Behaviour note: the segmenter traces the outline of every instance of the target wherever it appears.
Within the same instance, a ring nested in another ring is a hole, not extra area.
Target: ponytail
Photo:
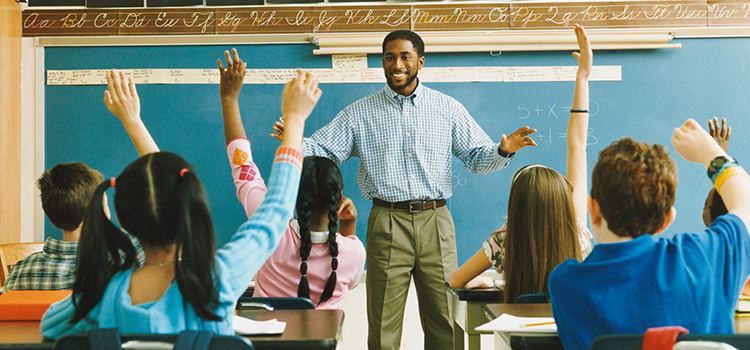
[[[333,194],[329,200],[329,210],[328,217],[329,221],[328,225],[329,231],[327,245],[328,245],[330,254],[332,258],[331,263],[331,267],[332,271],[327,281],[324,289],[321,295],[319,303],[320,304],[330,299],[335,289],[337,280],[337,275],[336,273],[338,265],[338,247],[336,239],[338,228],[338,204],[341,196],[340,191]]]
[[[101,300],[108,284],[112,277],[116,272],[132,268],[136,259],[136,251],[130,239],[108,219],[104,212],[103,199],[105,191],[115,183],[114,179],[102,182],[96,189],[85,213],[79,245],[72,301],[75,309],[69,323],[74,324],[85,318],[88,314]]]
[[[176,236],[175,274],[178,287],[184,299],[191,304],[197,315],[203,319],[210,321],[218,321],[222,319],[211,310],[218,307],[218,285],[215,278],[215,245],[213,237],[213,226],[209,208],[199,180],[194,173],[183,168],[180,172],[181,177],[177,179],[176,192],[177,201],[175,210],[177,211]]]

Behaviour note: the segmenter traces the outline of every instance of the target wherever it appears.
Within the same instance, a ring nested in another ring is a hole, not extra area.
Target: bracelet
[[[739,166],[731,166],[724,169],[716,178],[714,185],[720,196],[721,194],[721,187],[726,180],[731,177],[737,175],[747,175],[743,168]]]
[[[571,108],[570,111],[570,113],[589,113],[589,110],[587,109],[575,109]]]
[[[727,169],[727,168],[739,166],[739,164],[735,162],[727,162],[723,164],[722,164],[721,168],[714,173],[711,177],[711,182],[716,182],[717,177]]]

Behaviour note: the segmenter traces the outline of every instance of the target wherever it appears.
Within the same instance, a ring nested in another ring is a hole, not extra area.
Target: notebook
[[[0,321],[39,321],[50,305],[63,299],[71,294],[72,290],[13,290],[0,295]]]

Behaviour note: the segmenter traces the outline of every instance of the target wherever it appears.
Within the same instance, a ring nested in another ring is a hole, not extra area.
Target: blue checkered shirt
[[[34,253],[21,260],[11,268],[4,286],[5,291],[14,290],[64,290],[71,289],[75,279],[76,261],[78,242],[62,241],[50,237],[46,241],[42,251]]]
[[[304,140],[302,150],[304,155],[324,156],[331,159],[339,165],[351,157],[360,157],[358,184],[365,199],[377,198],[389,202],[444,199],[452,196],[452,155],[456,156],[470,172],[484,174],[503,169],[513,156],[504,157],[499,154],[499,143],[494,143],[470,115],[463,105],[453,98],[419,83],[413,94],[407,97],[399,95],[387,86],[383,89],[359,100],[345,108],[328,124]]]

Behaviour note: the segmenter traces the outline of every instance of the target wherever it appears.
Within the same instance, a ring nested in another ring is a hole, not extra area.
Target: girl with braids
[[[256,277],[254,296],[267,297],[309,297],[319,309],[341,309],[346,291],[357,286],[364,269],[365,253],[364,246],[355,234],[356,211],[351,200],[342,196],[343,180],[338,167],[329,159],[318,157],[306,157],[304,161],[296,206],[297,218],[290,221],[277,249],[261,268]],[[225,141],[239,200],[250,217],[266,194],[266,189],[257,167],[252,159],[252,154],[239,111],[238,98],[247,66],[239,57],[235,49],[231,54],[226,51],[227,69],[223,69],[220,61],[221,73],[220,91],[224,123]]]
[[[592,69],[592,53],[586,33],[582,26],[576,25],[575,32],[581,53],[573,53],[579,64],[567,135],[568,150],[567,159],[567,177],[542,165],[529,165],[519,169],[513,177],[508,203],[508,222],[501,229],[493,233],[480,250],[450,276],[450,287],[462,288],[493,287],[492,280],[479,275],[492,266],[502,273],[505,281],[504,298],[505,303],[513,303],[521,294],[548,293],[548,276],[557,265],[570,258],[581,260],[592,251],[591,234],[586,227],[587,179],[586,148],[589,100],[588,77]]]
[[[110,111],[121,120],[141,155],[116,178],[106,180],[98,186],[87,209],[81,236],[77,270],[72,296],[52,305],[42,318],[41,333],[46,338],[56,338],[69,333],[80,333],[92,328],[118,328],[121,333],[177,333],[184,330],[205,330],[224,335],[234,335],[232,324],[235,304],[260,266],[275,249],[286,228],[294,207],[302,160],[300,149],[304,124],[321,95],[315,76],[298,69],[299,75],[285,86],[282,98],[282,110],[294,134],[284,141],[277,151],[265,199],[251,219],[241,225],[230,241],[220,249],[215,250],[213,227],[207,199],[202,185],[190,164],[176,154],[159,151],[140,119],[140,107],[135,85],[113,70],[108,76],[108,89],[105,93],[105,103]],[[146,260],[142,268],[134,270],[135,250],[130,239],[107,218],[103,209],[103,197],[107,188],[113,188],[115,212],[122,228],[141,241]]]

